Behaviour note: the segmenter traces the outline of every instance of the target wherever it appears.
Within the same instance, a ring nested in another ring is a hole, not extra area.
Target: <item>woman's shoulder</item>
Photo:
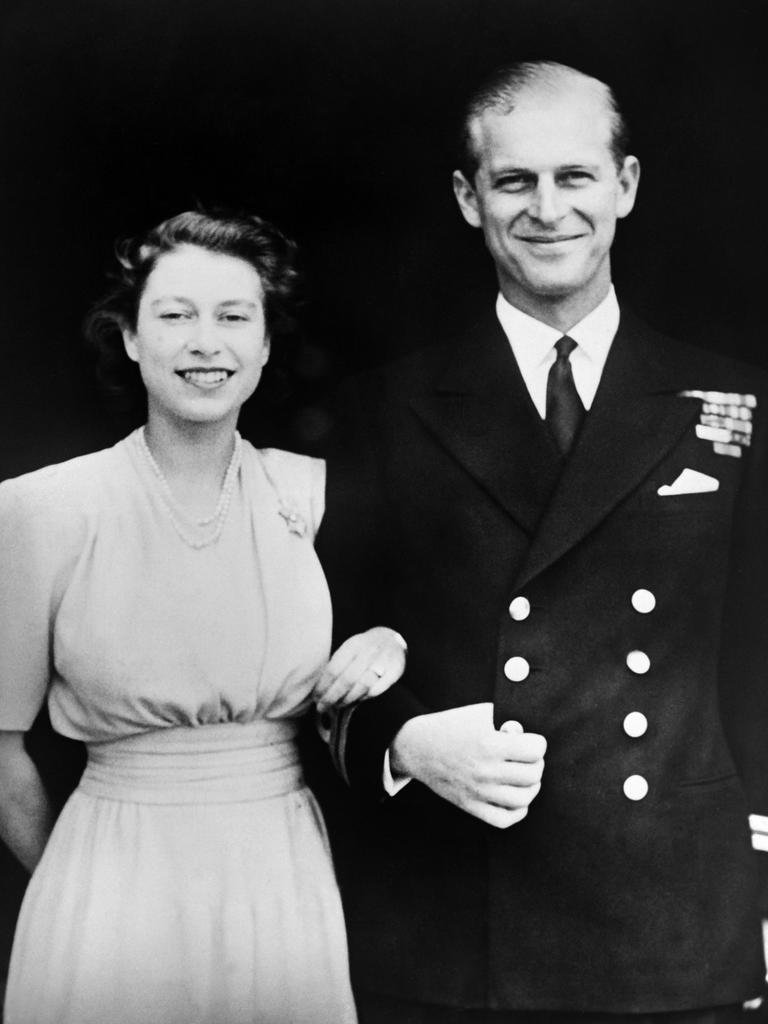
[[[293,478],[297,481],[314,478],[319,474],[323,475],[325,471],[325,463],[322,459],[278,448],[256,448],[244,440],[243,445],[244,455],[260,461],[265,468],[272,472],[278,473],[283,477],[288,479]]]
[[[259,466],[273,482],[279,482],[283,484],[309,484],[318,479],[325,480],[326,464],[324,459],[317,459],[309,455],[301,455],[297,452],[290,452],[285,449],[258,449],[249,441],[243,440],[243,458]]]
[[[124,460],[123,446],[126,442],[120,442],[115,446],[72,458],[63,462],[50,465],[4,481],[0,485],[0,514],[15,510],[32,517],[63,515],[75,508],[91,506],[104,481],[113,480]]]
[[[276,493],[281,503],[287,506],[296,506],[313,524],[315,533],[319,526],[324,512],[325,470],[325,460],[277,448],[256,448],[244,440],[243,447],[243,458],[258,466]]]

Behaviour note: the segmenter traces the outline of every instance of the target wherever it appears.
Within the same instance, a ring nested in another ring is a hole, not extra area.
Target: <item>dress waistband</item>
[[[89,744],[87,766],[78,787],[81,792],[97,797],[139,803],[162,804],[225,803],[265,799],[286,794],[300,788],[303,781],[295,739],[298,729],[297,721],[260,719],[249,723],[226,723],[195,727],[163,728],[115,740]]]

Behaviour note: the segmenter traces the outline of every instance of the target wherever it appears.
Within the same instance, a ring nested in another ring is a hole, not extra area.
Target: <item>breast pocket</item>
[[[723,514],[733,506],[741,475],[739,460],[724,457],[690,458],[692,453],[685,453],[682,458],[671,459],[661,464],[627,500],[627,510],[635,509],[660,515],[675,514],[686,514],[694,517]]]
[[[731,507],[731,496],[718,492],[673,494],[662,496],[656,492],[644,498],[643,507],[661,514],[687,514],[691,516],[708,516],[723,512]]]

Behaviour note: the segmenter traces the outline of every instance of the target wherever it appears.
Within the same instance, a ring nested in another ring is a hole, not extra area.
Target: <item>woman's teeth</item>
[[[224,382],[231,375],[225,370],[188,370],[179,372],[186,383],[198,385],[206,385],[210,386]]]

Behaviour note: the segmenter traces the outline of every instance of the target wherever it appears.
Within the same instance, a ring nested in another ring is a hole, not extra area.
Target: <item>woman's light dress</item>
[[[225,526],[216,544],[193,550],[175,530],[158,482],[134,434],[112,448],[0,484],[0,729],[27,730],[46,696],[55,729],[88,744],[88,768],[60,817],[26,894],[14,940],[4,1024],[342,1024],[354,1021],[342,912],[321,815],[302,779],[295,746],[296,720],[305,711],[314,680],[329,654],[331,614],[328,590],[312,544],[323,508],[324,464],[276,449],[259,452],[246,443]]]

